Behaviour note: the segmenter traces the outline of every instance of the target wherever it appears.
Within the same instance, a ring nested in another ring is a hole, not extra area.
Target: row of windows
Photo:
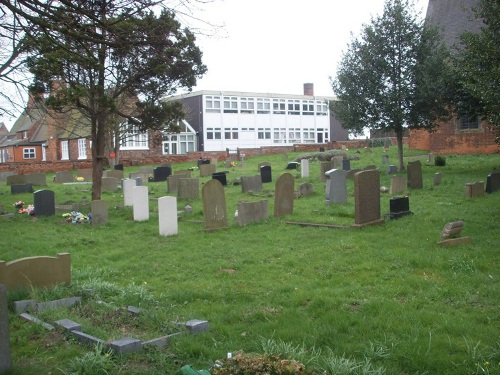
[[[271,114],[306,115],[319,115],[324,116],[328,114],[328,105],[325,101],[315,100],[285,99],[256,98],[244,97],[239,98],[235,96],[206,96],[205,103],[207,112],[218,113],[222,112],[224,113],[261,114]]]
[[[294,128],[290,129],[282,128],[273,129],[269,128],[257,128],[257,139],[271,139],[271,135],[273,135],[274,143],[286,143],[288,138],[288,142],[301,142],[301,141],[309,143],[309,142],[314,143],[316,131],[313,129],[306,129]],[[220,140],[224,135],[224,139],[239,139],[238,128],[227,129],[215,128],[206,128],[206,136],[207,140]],[[244,128],[243,131],[246,131],[247,129],[254,130],[254,128]],[[319,132],[323,133],[324,129],[318,129]]]

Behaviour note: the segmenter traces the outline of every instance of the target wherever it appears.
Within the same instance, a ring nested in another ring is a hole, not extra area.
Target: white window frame
[[[271,128],[258,128],[258,139],[271,139]]]
[[[314,115],[314,112],[315,104],[313,100],[304,100],[302,103],[302,114],[305,115]]]
[[[245,114],[254,114],[255,112],[255,99],[253,98],[242,97],[241,99],[240,97],[240,113]]]
[[[272,100],[273,108],[273,114],[285,114],[286,112],[286,103],[285,99],[274,99]]]
[[[223,99],[223,112],[226,113],[238,113],[238,98],[234,96],[224,96]]]
[[[79,139],[78,140],[78,159],[87,159],[86,144],[86,140],[85,138],[81,138]]]
[[[325,101],[317,100],[316,103],[316,114],[320,116],[324,116],[328,115],[328,105]]]
[[[23,148],[23,159],[36,159],[36,149],[32,147],[27,147]]]
[[[206,96],[205,101],[206,108],[206,112],[216,113],[220,113],[221,111],[221,97],[219,96]]]
[[[121,140],[120,143],[120,150],[149,150],[149,144],[148,135],[147,131],[145,132],[140,132],[137,126],[130,126],[126,123],[121,125],[122,131],[120,135]]]
[[[271,103],[270,99],[266,98],[257,98],[257,114],[270,114],[271,110]]]
[[[222,129],[220,128],[207,128],[206,131],[206,139],[209,140],[218,140],[222,139]]]
[[[65,140],[61,141],[61,160],[69,160],[69,142],[68,140]]]
[[[287,100],[288,115],[300,115],[301,111],[301,109],[300,100],[288,99],[290,100]]]

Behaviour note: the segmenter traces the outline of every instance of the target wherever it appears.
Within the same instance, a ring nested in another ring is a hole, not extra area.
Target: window
[[[300,115],[300,100],[288,100],[288,114],[291,115]]]
[[[221,100],[220,96],[206,96],[205,102],[206,104],[206,112],[209,112],[220,113],[221,107]]]
[[[61,160],[69,160],[69,150],[68,141],[61,141]]]
[[[314,101],[313,101],[307,100],[309,101],[303,101],[302,108],[302,114],[305,115],[314,115]]]
[[[240,112],[242,113],[253,114],[255,111],[255,103],[254,98],[241,98],[240,101],[240,108],[241,106]]]
[[[188,152],[194,152],[195,150],[195,136],[191,134],[189,135],[180,135],[180,146],[181,154],[185,154]]]
[[[273,142],[276,143],[286,143],[286,129],[284,128],[276,128],[278,129],[274,129],[274,137]]]
[[[83,139],[78,139],[78,158],[81,159],[85,159],[87,158],[86,151],[86,139],[82,138]]]
[[[224,138],[227,139],[238,139],[238,130],[237,128],[234,128],[230,129],[225,129],[224,132]]]
[[[221,139],[221,129],[219,128],[207,128],[207,134],[206,132],[207,138],[208,139]]]
[[[285,114],[285,99],[273,99],[273,114]]]
[[[302,137],[303,141],[303,143],[315,143],[315,133],[314,129],[303,129]]]
[[[123,123],[121,127],[121,149],[148,149],[148,137],[147,132],[140,132],[138,126],[131,126],[127,123]]]
[[[328,106],[326,102],[324,101],[316,101],[316,109],[317,115],[326,116],[328,113]]]
[[[258,128],[258,139],[271,139],[271,129],[269,128]]]
[[[479,129],[479,122],[478,118],[469,118],[466,116],[462,116],[459,120],[459,129],[462,130],[466,130]]]
[[[24,148],[23,151],[23,159],[35,159],[36,157],[36,153],[35,148]]]
[[[289,129],[289,135],[288,142],[291,143],[300,143],[301,141],[301,132],[299,128],[295,128],[297,129]]]
[[[224,113],[237,113],[238,111],[238,104],[237,97],[224,97]]]
[[[260,98],[258,98],[257,101],[257,113],[260,114],[269,114],[270,112],[270,99]]]

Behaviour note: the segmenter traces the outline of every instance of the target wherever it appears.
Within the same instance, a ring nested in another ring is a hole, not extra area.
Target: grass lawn
[[[59,332],[49,332],[10,313],[10,335],[14,366],[11,374],[173,374],[187,363],[197,369],[207,369],[230,353],[280,354],[303,363],[312,374],[500,374],[500,192],[473,199],[465,198],[465,183],[485,180],[489,173],[500,170],[500,155],[446,156],[446,166],[430,165],[424,152],[405,150],[405,160],[422,160],[424,188],[407,192],[413,214],[375,226],[341,229],[286,224],[290,221],[347,226],[354,223],[354,182],[348,179],[348,203],[324,205],[324,182],[319,181],[319,161],[311,160],[309,178],[300,178],[300,171],[286,171],[285,165],[303,153],[248,158],[244,164],[225,169],[221,163],[217,171],[229,170],[225,191],[229,228],[208,233],[203,230],[202,200],[178,200],[179,211],[191,204],[193,212],[180,214],[178,236],[159,236],[156,200],[150,199],[150,221],[134,223],[132,207],[124,207],[121,192],[104,192],[101,198],[109,202],[109,223],[102,226],[66,223],[61,215],[38,218],[21,214],[9,219],[0,219],[0,259],[9,261],[23,257],[70,252],[72,261],[72,286],[49,289],[10,292],[8,302],[30,298],[40,301],[83,295],[83,305],[36,314],[49,323],[65,317],[81,323],[84,331],[108,341],[128,336],[146,340],[179,331],[177,323],[193,319],[209,320],[210,331],[197,335],[179,335],[172,339],[169,346],[115,358],[101,348],[87,348]],[[285,171],[295,176],[295,188],[304,181],[313,184],[314,194],[295,200],[293,215],[273,218],[275,180]],[[381,170],[380,185],[390,187],[390,178],[381,159],[384,154],[397,166],[397,150],[394,146],[385,154],[382,148],[348,150],[352,169],[374,164]],[[240,227],[233,218],[239,200],[256,201],[268,198],[270,217],[265,221]],[[271,161],[273,182],[264,185],[264,191],[257,194],[242,194],[240,185],[232,184],[238,177],[257,175],[258,162]],[[91,200],[87,185],[62,185],[49,182],[47,188],[54,191],[57,205]],[[459,220],[466,222],[461,236],[471,236],[472,242],[454,247],[437,246],[444,224]],[[32,205],[32,194],[10,195],[10,186],[1,185],[0,202],[6,212],[14,212],[13,202],[20,200]],[[167,195],[167,182],[147,182],[151,199]],[[143,313],[135,317],[116,309],[130,305],[143,308]],[[389,214],[389,193],[381,193],[382,216]],[[173,164],[173,171],[192,167],[196,163]],[[433,186],[434,173],[442,173],[441,185]],[[138,171],[140,167],[125,167],[125,174]],[[202,184],[210,177],[201,177]]]

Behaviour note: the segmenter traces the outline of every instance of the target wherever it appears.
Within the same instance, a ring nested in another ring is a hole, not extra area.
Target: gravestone
[[[143,185],[143,181],[142,177],[137,177],[135,178],[136,182],[136,186],[143,186],[144,184]]]
[[[309,159],[302,159],[301,162],[301,176],[302,178],[306,178],[309,177]]]
[[[205,230],[209,231],[228,227],[227,221],[227,217],[225,195],[224,189],[222,185],[218,180],[212,179],[203,185],[202,192],[204,223]]]
[[[25,184],[29,181],[28,180],[26,175],[20,175],[12,174],[6,177],[6,184],[8,185],[21,184]]]
[[[169,196],[159,197],[158,202],[159,228],[159,234],[162,236],[178,235],[177,201],[177,198]]]
[[[219,181],[223,186],[227,186],[227,181],[226,172],[214,172],[216,173],[212,173],[212,179],[215,179]]]
[[[14,174],[16,173],[8,171],[10,172],[0,172],[0,182],[7,181],[7,179],[9,176],[16,175]]]
[[[389,157],[387,155],[383,155],[382,158],[382,163],[384,164],[388,164],[389,162]]]
[[[270,162],[262,162],[258,164],[258,168],[257,171],[259,172],[261,171],[261,167],[266,166],[271,166]]]
[[[466,183],[465,185],[466,193],[466,197],[468,198],[472,198],[481,197],[485,195],[484,181],[477,181],[473,183]]]
[[[262,191],[263,189],[261,176],[257,175],[258,176],[243,176],[241,177],[241,181],[242,193],[255,192]]]
[[[389,165],[387,168],[387,174],[397,173],[398,171],[398,170],[397,166],[393,165]]]
[[[35,216],[55,216],[55,195],[53,191],[49,190],[36,190],[33,195],[35,212]]]
[[[431,152],[428,156],[428,163],[433,164],[435,163],[435,155],[432,153]]]
[[[405,176],[391,176],[390,195],[393,196],[404,192],[406,188],[406,184],[407,185]]]
[[[350,164],[350,160],[345,159],[343,160],[342,161],[342,169],[346,171],[349,171],[351,168]]]
[[[118,190],[118,184],[119,180],[117,178],[111,177],[102,177],[101,182],[101,192],[106,191],[114,191]]]
[[[91,222],[92,226],[96,226],[106,224],[108,223],[108,202],[104,200],[93,200],[91,203]]]
[[[216,165],[208,163],[209,164],[202,164],[199,166],[200,176],[201,177],[211,176],[212,174],[216,172]]]
[[[123,170],[105,170],[104,172],[103,170],[103,175],[102,177],[116,178],[119,182],[120,181],[123,179],[124,175]]]
[[[362,170],[358,169],[351,169],[347,171],[347,173],[346,178],[350,180],[353,180],[356,173],[360,172]]]
[[[314,188],[313,190],[313,185],[310,183],[303,183],[298,186],[298,193],[302,196],[308,196],[312,194],[313,194]]]
[[[289,173],[284,173],[278,177],[275,186],[274,217],[280,217],[284,215],[293,214],[293,205],[295,196],[294,189],[294,180],[293,176]]]
[[[363,169],[366,170],[375,170],[378,168],[374,165],[368,165]]]
[[[269,215],[268,202],[267,200],[262,200],[258,202],[239,202],[237,208],[238,206],[238,225],[243,226],[250,223],[262,221],[267,219]]]
[[[260,172],[261,182],[263,183],[267,183],[272,182],[272,173],[271,166],[265,165],[261,167]]]
[[[436,186],[440,185],[441,181],[441,173],[438,172],[434,174],[433,185]]]
[[[177,194],[178,192],[178,184],[180,179],[183,178],[187,178],[187,175],[179,174],[172,174],[174,175],[170,175],[167,179],[167,192],[173,194]]]
[[[33,193],[33,187],[31,183],[26,183],[22,184],[12,184],[11,187],[11,194],[31,193]]]
[[[147,221],[149,218],[149,207],[148,186],[135,186],[133,189],[133,213],[134,221]]]
[[[0,285],[0,350],[0,375],[12,369],[12,362],[10,341],[9,320],[8,302],[7,295],[7,287],[1,284]]]
[[[331,158],[331,164],[329,169],[328,167],[328,170],[333,169],[342,169],[342,164],[344,159],[342,155],[336,155]]]
[[[407,187],[411,189],[422,189],[423,187],[422,168],[421,162],[418,160],[412,162],[408,162],[407,171]]]
[[[490,194],[498,190],[500,190],[500,172],[496,172],[494,173],[490,173],[487,177],[485,192],[489,194]]]
[[[73,182],[74,180],[72,171],[58,171],[60,172],[56,172],[54,181],[57,183],[66,183]]]
[[[123,171],[124,169],[124,168],[123,164],[115,164],[113,168],[116,170],[120,170]]]
[[[31,183],[32,185],[39,186],[45,186],[47,185],[45,173],[35,173],[27,175],[27,183]]]
[[[392,219],[396,219],[406,215],[411,214],[411,212],[409,208],[409,197],[397,197],[395,198],[391,198],[390,201],[390,218]]]
[[[139,172],[135,172],[133,173],[129,173],[129,179],[134,179],[140,178],[144,181],[148,181],[149,175],[147,173]]]
[[[178,182],[178,188],[177,197],[183,199],[199,199],[199,178],[181,178]]]
[[[175,170],[174,175],[184,175],[186,179],[187,178],[191,178],[191,171],[189,170],[178,170],[180,171],[176,171]]]
[[[197,162],[197,165],[199,169],[201,165],[211,164],[211,163],[210,159],[203,159],[200,157]]]
[[[325,148],[324,147],[320,147],[319,150],[319,152],[325,152]]]
[[[123,179],[122,182],[123,193],[124,201],[124,206],[133,206],[134,203],[133,198],[133,190],[136,186],[136,180],[134,179]]]
[[[169,177],[172,173],[171,167],[166,166],[164,167],[158,167],[154,168],[153,173],[153,178],[154,182],[156,182],[167,181],[168,175]]]
[[[331,166],[336,163],[329,161],[326,162],[321,162],[320,165],[320,181],[324,182],[326,181],[326,177],[325,173],[330,170],[336,168]]]
[[[92,173],[93,173],[91,168],[86,168],[88,169],[77,169],[76,174],[77,178],[79,178],[79,177],[84,179],[84,181],[92,181]]]
[[[355,226],[361,226],[382,223],[380,204],[380,173],[375,170],[357,172],[354,177],[355,201]]]
[[[347,171],[339,169],[333,169],[326,172],[326,176],[327,180],[325,191],[325,204],[328,205],[332,203],[336,203],[347,204]]]
[[[284,169],[290,170],[297,169],[299,165],[299,163],[297,162],[288,162],[286,168]]]
[[[139,170],[140,173],[143,173],[149,176],[153,176],[154,171],[154,167],[145,166],[141,166]]]

